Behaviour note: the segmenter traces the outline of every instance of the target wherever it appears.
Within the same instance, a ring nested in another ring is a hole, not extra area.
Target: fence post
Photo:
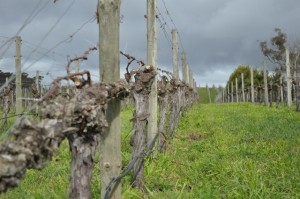
[[[206,83],[206,87],[208,96],[209,103],[211,104],[211,99],[210,90],[207,84]]]
[[[189,76],[189,83],[190,87],[194,87],[192,86],[193,84],[193,74],[191,69],[189,67],[189,72],[188,70],[189,74],[188,72]]]
[[[239,79],[235,78],[236,90],[236,102],[239,102],[239,98],[238,87],[238,80]]]
[[[231,82],[231,102],[234,102],[234,91],[233,82]]]
[[[251,76],[251,102],[254,103],[255,102],[254,93],[254,78],[253,69],[251,66],[250,70]]]
[[[187,69],[185,68],[187,68],[186,59],[186,53],[187,52],[183,51],[181,56],[182,60],[182,70],[183,82],[188,83],[187,80],[188,82],[187,72],[186,74]]]
[[[178,52],[179,48],[178,47],[177,31],[178,30],[174,29],[172,31],[172,44],[173,60],[173,71],[175,78],[179,80],[179,74],[178,57]]]
[[[100,77],[102,82],[106,83],[118,81],[120,77],[120,53],[119,47],[120,21],[120,8],[121,0],[98,0],[99,28],[99,41]],[[120,117],[120,101],[117,99],[113,99],[108,102],[106,117],[109,126],[105,131],[101,139],[100,169],[101,171],[101,198],[105,197],[106,188],[112,177],[115,177],[119,175],[121,170],[121,140]],[[121,198],[121,184],[117,183],[111,191],[109,196],[110,198],[119,199]]]
[[[227,103],[231,102],[230,101],[230,87],[228,82],[227,87]]]
[[[245,93],[244,89],[245,91],[244,84],[244,73],[241,73],[242,85],[242,98],[244,103],[246,101],[245,97]]]
[[[23,108],[22,107],[22,82],[21,65],[21,41],[22,41],[20,36],[17,36],[16,39],[16,53],[15,57],[16,75],[16,92],[15,90],[16,96],[16,114],[21,114]]]
[[[153,66],[155,73],[157,70],[157,37],[156,16],[156,0],[147,0],[147,62],[148,64]],[[155,76],[151,87],[151,91],[149,101],[149,106],[148,113],[149,111],[148,123],[147,142],[148,147],[150,143],[153,139],[154,139],[157,133],[157,95],[157,76]]]
[[[186,73],[187,79],[186,82],[188,86],[190,83],[189,69],[190,70],[189,64],[186,64]]]
[[[280,99],[282,103],[284,100],[283,87],[283,76],[281,76],[280,79]]]
[[[290,66],[289,53],[289,49],[290,48],[286,47],[286,65],[287,81],[287,106],[290,107],[291,107],[292,103],[292,99],[291,86],[291,79]]]
[[[263,63],[263,67],[264,83],[264,87],[265,93],[264,91],[265,99],[264,97],[265,101],[265,105],[268,106],[269,106],[269,102],[268,89],[268,85],[267,76],[268,78],[267,71],[267,63],[265,60]]]

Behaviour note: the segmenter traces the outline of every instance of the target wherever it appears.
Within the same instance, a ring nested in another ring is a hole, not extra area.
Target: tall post
[[[236,90],[236,102],[239,102],[238,87],[238,80],[239,79],[235,78]]]
[[[269,99],[268,92],[268,88],[267,75],[268,77],[267,72],[267,63],[265,60],[263,63],[263,67],[264,83],[264,93],[265,99],[264,97],[265,101],[265,105],[268,106],[269,106]]]
[[[231,102],[234,102],[234,91],[233,82],[231,82]]]
[[[40,84],[39,79],[39,70],[36,71],[35,83],[37,91],[37,96],[40,97],[42,96],[41,93],[40,85],[39,82]],[[37,105],[36,107],[36,114],[37,116],[39,112],[39,108]]]
[[[254,103],[255,102],[254,93],[254,78],[253,69],[251,66],[250,70],[251,78],[251,102]]]
[[[193,74],[191,69],[189,69],[189,83],[190,87],[193,87]]]
[[[186,72],[186,78],[187,76],[186,82],[189,86],[190,82],[189,69],[190,71],[189,66],[190,65],[186,64],[186,68],[184,69],[186,69],[185,74]]]
[[[106,83],[118,81],[120,77],[120,51],[119,47],[120,31],[120,8],[121,0],[98,0],[99,26],[99,45],[100,77],[102,82]],[[106,118],[109,126],[105,131],[100,141],[101,149],[100,159],[101,191],[101,198],[105,197],[106,188],[112,177],[115,177],[119,175],[121,171],[121,139],[120,116],[120,101],[117,99],[111,99],[108,103],[106,114]],[[121,199],[121,184],[117,183],[111,191],[109,198],[117,199]]]
[[[22,41],[20,36],[17,36],[15,41],[16,43],[16,53],[15,58],[16,76],[16,82],[15,80],[16,86],[16,92],[15,90],[16,96],[16,114],[21,114],[23,109],[22,102],[21,97],[22,99],[22,81],[21,64],[21,41]]]
[[[176,29],[172,29],[172,45],[173,61],[173,73],[176,79],[179,79],[179,72],[178,57],[178,53],[179,49],[178,44],[178,37],[177,33],[178,34]]]
[[[245,91],[244,84],[244,73],[241,73],[242,85],[242,99],[244,103],[246,101],[245,97],[245,93],[244,89]]]
[[[36,73],[35,82],[37,90],[39,94],[40,95],[41,95],[39,78],[39,70],[37,70]]]
[[[281,76],[280,79],[280,99],[282,103],[284,100],[283,87],[283,76]]]
[[[157,35],[156,14],[156,0],[147,0],[147,62],[148,64],[153,66],[155,71],[157,71]],[[151,89],[151,91],[149,101],[149,107],[148,111],[149,113],[148,122],[147,143],[147,144],[149,148],[151,142],[155,137],[157,133],[157,76],[155,76]]]
[[[289,49],[290,48],[286,47],[286,65],[287,81],[286,79],[287,83],[287,106],[290,107],[291,107],[292,103],[292,99],[291,86],[291,79],[290,64],[289,53]]]
[[[188,79],[186,71],[187,71],[186,55],[186,53],[187,52],[183,51],[181,56],[182,60],[182,68],[183,82],[187,83]]]
[[[206,85],[208,96],[209,103],[211,104],[211,99],[210,90],[207,84]]]
[[[230,102],[230,87],[229,89],[230,86],[228,82],[227,87],[227,102]]]

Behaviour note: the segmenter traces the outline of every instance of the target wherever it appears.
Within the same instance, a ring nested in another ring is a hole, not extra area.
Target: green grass
[[[163,154],[159,154],[154,158],[146,158],[145,183],[147,190],[143,193],[131,187],[131,176],[126,176],[122,182],[122,198],[162,198],[192,198],[281,198],[300,198],[300,115],[294,111],[282,108],[278,109],[244,103],[238,104],[207,104],[195,105],[184,116],[181,120],[174,139],[168,143],[168,151]],[[64,198],[68,197],[69,154],[66,141],[64,142],[60,150],[48,167],[41,171],[29,171],[20,186],[1,195],[0,198]],[[123,166],[129,162],[131,154],[130,147],[128,143],[130,138],[132,123],[128,122],[132,117],[132,108],[128,107],[122,111],[122,127],[122,146]],[[93,181],[93,198],[99,198],[99,164],[96,164]]]
[[[198,87],[200,88],[196,88],[198,89],[198,93],[200,98],[200,103],[207,104],[209,103],[209,99],[207,89],[206,87]],[[217,92],[216,88],[208,88],[210,89],[211,103],[215,103],[216,98],[217,94]]]

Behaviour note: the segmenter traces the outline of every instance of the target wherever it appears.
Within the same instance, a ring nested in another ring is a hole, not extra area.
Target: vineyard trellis
[[[197,94],[191,86],[175,78],[170,72],[159,69],[160,73],[163,73],[158,83],[158,99],[160,111],[159,130],[148,148],[145,135],[147,123],[147,109],[150,89],[155,76],[157,75],[153,67],[137,60],[128,54],[119,52],[129,60],[126,69],[125,79],[112,83],[100,83],[92,84],[89,71],[70,72],[70,66],[73,61],[80,60],[86,60],[89,52],[97,49],[91,48],[81,56],[70,60],[66,67],[66,76],[57,78],[53,81],[51,89],[43,96],[37,100],[40,107],[39,120],[30,118],[25,115],[16,120],[8,132],[7,137],[0,145],[0,192],[5,192],[8,188],[17,186],[23,178],[27,169],[42,169],[48,164],[64,139],[68,140],[71,152],[71,172],[69,182],[69,198],[91,198],[90,186],[95,154],[99,143],[108,124],[105,116],[110,100],[115,99],[123,100],[131,96],[134,98],[135,108],[131,143],[132,147],[132,160],[119,176],[111,176],[111,180],[106,189],[106,197],[117,183],[133,168],[134,185],[140,189],[144,188],[143,166],[144,157],[153,151],[153,146],[157,146],[160,151],[166,150],[166,139],[172,138],[180,117],[180,113],[190,107],[197,99]],[[76,89],[68,98],[60,94],[60,84],[61,80],[72,80]],[[135,61],[139,66],[129,71],[129,66]],[[166,124],[168,116],[170,122],[168,134]],[[153,145],[159,138],[159,144]],[[4,91],[3,99],[8,94]]]
[[[263,103],[268,106],[272,107],[274,102],[276,105],[274,106],[278,107],[282,101],[284,103],[289,107],[290,107],[288,103],[288,94],[289,96],[288,89],[289,91],[288,81],[292,85],[290,88],[290,94],[296,107],[296,111],[300,111],[299,95],[300,81],[298,77],[293,77],[288,80],[284,81],[283,75],[277,81],[273,81],[267,82],[267,72],[265,72],[264,83],[255,85],[253,81],[253,69],[251,69],[251,86],[242,89],[233,90],[233,82],[231,88],[218,90],[218,96],[216,100],[218,102],[238,102],[237,99],[244,99],[240,102],[249,102],[262,104]]]

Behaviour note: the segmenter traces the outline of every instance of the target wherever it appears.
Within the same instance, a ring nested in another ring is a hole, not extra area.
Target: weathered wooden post
[[[119,47],[120,31],[120,8],[121,0],[98,0],[99,28],[99,41],[100,77],[102,82],[107,83],[118,81],[120,77],[120,51]],[[112,177],[115,177],[119,175],[121,170],[121,140],[120,117],[120,100],[116,99],[109,100],[106,117],[109,127],[101,138],[100,171],[101,169],[101,198],[105,197],[106,188]],[[121,184],[117,183],[111,191],[109,196],[110,198],[119,199],[121,198]]]
[[[16,92],[15,90],[16,96],[16,114],[21,114],[23,110],[22,101],[22,84],[21,59],[21,41],[22,41],[20,36],[17,36],[16,39],[16,53],[15,57],[16,75]]]
[[[265,105],[268,106],[269,106],[269,102],[268,89],[268,85],[267,76],[268,78],[267,71],[267,63],[265,60],[263,63],[263,67],[264,83],[264,93]]]
[[[239,102],[239,98],[238,87],[238,80],[239,79],[235,78],[236,90],[236,102],[238,103]]]
[[[148,64],[153,66],[155,73],[157,70],[157,37],[156,16],[156,0],[147,0],[147,62]],[[154,76],[154,81],[152,85],[151,90],[149,101],[149,106],[148,113],[149,111],[148,123],[147,142],[148,146],[155,137],[157,133],[157,106],[157,76]]]
[[[230,87],[228,82],[227,87],[227,101],[229,104],[230,100]]]
[[[171,98],[170,107],[170,115],[170,120],[169,137],[173,137],[174,131],[176,127],[177,123],[177,119],[179,116],[180,107],[182,99],[181,98],[182,91],[180,87],[177,87],[173,84],[171,85],[172,89],[170,91],[170,96],[174,96]],[[179,52],[178,43],[178,37],[177,30],[173,29],[172,32],[172,37],[173,43],[172,41],[173,59],[173,68],[174,78],[176,79],[172,79],[172,83],[176,83],[179,82],[179,65],[178,63],[179,57],[178,50]],[[183,54],[182,60],[187,58]],[[165,148],[161,148],[165,146],[161,146],[159,147],[163,150]],[[162,143],[161,139],[160,142]]]
[[[192,89],[193,85],[193,74],[191,69],[189,67],[189,72],[188,70],[189,74],[189,84]]]
[[[234,102],[234,91],[233,82],[231,82],[231,102]]]
[[[207,84],[206,83],[206,87],[208,96],[209,103],[211,104],[211,99],[210,90]]]
[[[178,52],[179,50],[178,45],[178,41],[177,37],[178,39],[177,31],[178,30],[174,29],[172,31],[172,46],[173,62],[173,73],[175,77],[175,78],[179,80],[179,73],[178,56]]]
[[[287,78],[286,76],[287,80],[286,78],[287,84],[287,106],[290,107],[292,106],[292,100],[291,85],[291,79],[290,64],[289,49],[290,48],[286,47],[286,70]]]
[[[241,73],[242,85],[242,98],[244,103],[246,101],[245,97],[245,93],[244,82],[244,73]]]
[[[255,102],[254,91],[254,80],[253,69],[251,66],[250,71],[251,76],[250,74],[251,78],[251,102],[254,103]]]
[[[280,101],[283,102],[284,101],[284,97],[283,86],[284,88],[283,83],[283,76],[281,76],[280,79]]]
[[[183,82],[188,83],[188,76],[186,71],[187,71],[186,55],[186,53],[187,52],[183,51],[181,56],[182,60],[182,70]]]
[[[35,83],[37,92],[37,96],[34,96],[37,98],[41,97],[40,80],[39,82],[39,70],[36,71]],[[39,108],[40,107],[36,106],[36,114],[37,116],[39,112]]]
[[[186,75],[187,77],[186,82],[189,86],[190,83],[189,69],[190,70],[189,64],[186,64]]]

